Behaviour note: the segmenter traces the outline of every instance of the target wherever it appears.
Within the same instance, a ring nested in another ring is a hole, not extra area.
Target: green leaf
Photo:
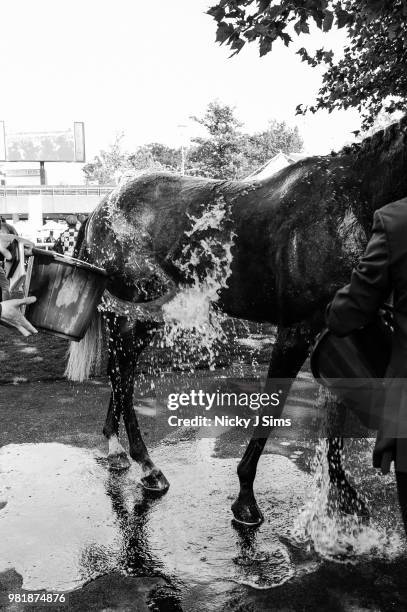
[[[273,20],[279,15],[280,15],[282,11],[282,7],[280,5],[276,5],[269,8],[268,13],[268,17],[272,20]]]
[[[313,16],[314,20],[316,24],[319,29],[322,29],[323,25],[323,20],[320,14],[319,13],[314,15]]]
[[[263,13],[269,6],[271,2],[271,0],[259,0],[259,12]]]
[[[225,14],[225,10],[222,7],[218,6],[212,6],[207,12],[207,14],[213,17],[216,21],[220,21],[224,18]]]
[[[291,41],[292,43],[292,39],[289,34],[283,32],[283,33],[280,35],[285,45],[286,46],[288,47],[290,43]]]
[[[328,32],[332,27],[334,18],[334,14],[332,11],[326,10],[325,13],[323,23],[323,28],[322,28],[324,32]]]
[[[298,105],[297,105],[295,114],[298,115],[303,115],[309,110],[308,107],[303,105],[304,104],[300,104]]]
[[[239,52],[244,45],[245,45],[245,41],[238,37],[236,37],[231,45],[231,48],[235,50],[235,53],[232,55],[234,55]]]
[[[259,48],[261,57],[265,55],[272,50],[272,41],[268,38],[263,38],[260,43]]]
[[[350,20],[350,16],[349,16],[348,12],[342,9],[339,9],[336,11],[337,23],[338,28],[341,28],[348,24]]]
[[[248,41],[250,42],[256,38],[258,34],[257,33],[256,28],[252,28],[248,30],[247,30],[244,34]]]
[[[222,44],[223,43],[234,33],[234,29],[232,25],[225,22],[220,22],[217,29],[216,36],[216,41]]]

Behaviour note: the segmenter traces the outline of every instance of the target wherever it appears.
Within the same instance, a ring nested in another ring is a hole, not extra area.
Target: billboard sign
[[[83,122],[76,122],[70,127],[62,130],[48,131],[21,131],[14,129],[0,120],[0,161],[15,162],[85,162],[85,147],[84,126]]]

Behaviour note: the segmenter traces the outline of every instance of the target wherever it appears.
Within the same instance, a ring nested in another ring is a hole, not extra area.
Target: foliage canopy
[[[302,60],[314,67],[320,65],[325,66],[323,82],[314,104],[308,108],[300,104],[297,108],[298,113],[309,111],[357,108],[363,117],[363,129],[369,128],[381,110],[391,113],[397,110],[405,111],[407,107],[407,2],[403,0],[221,0],[207,11],[217,22],[216,41],[229,45],[234,54],[239,53],[246,43],[258,42],[260,55],[264,56],[272,50],[273,43],[280,40],[287,46],[294,42],[292,37],[308,35],[313,24],[326,33],[334,27],[346,28],[348,37],[343,56],[336,58],[331,50],[320,49],[310,53],[305,46],[297,50]]]

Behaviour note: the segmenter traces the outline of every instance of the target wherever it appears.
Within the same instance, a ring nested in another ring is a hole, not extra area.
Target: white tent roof
[[[246,181],[266,179],[275,174],[280,170],[309,156],[305,153],[292,153],[286,154],[281,151],[275,155],[262,166],[243,179]]]

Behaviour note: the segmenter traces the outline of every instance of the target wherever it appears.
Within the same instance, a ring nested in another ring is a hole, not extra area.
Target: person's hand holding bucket
[[[32,303],[36,301],[36,297],[30,297],[19,299],[5,299],[3,294],[4,301],[0,302],[0,321],[5,324],[16,328],[22,335],[27,336],[38,333],[34,326],[26,319],[21,310],[21,307]],[[33,243],[30,241],[12,234],[4,234],[0,233],[0,253],[7,262],[14,260],[10,247],[15,242],[19,245],[20,249],[24,249],[25,254],[30,255],[32,252]],[[4,287],[1,288],[5,290],[7,297],[9,294],[8,282],[4,276]],[[19,269],[14,272],[19,276]],[[23,260],[20,265],[23,267]],[[21,259],[24,257],[21,253]],[[21,276],[22,280],[25,277]]]
[[[8,290],[9,294],[18,293],[23,285],[25,278],[25,267],[24,263],[25,257],[32,255],[32,249],[34,245],[31,241],[13,234],[4,234],[0,233],[0,255],[5,259],[4,268],[6,276],[9,282],[9,286]],[[10,295],[7,297],[21,297],[17,295]]]
[[[27,336],[38,332],[24,316],[20,309],[22,306],[34,303],[37,297],[32,296],[21,299],[12,299],[6,300],[0,303],[0,317],[1,321],[16,328],[22,335]]]

